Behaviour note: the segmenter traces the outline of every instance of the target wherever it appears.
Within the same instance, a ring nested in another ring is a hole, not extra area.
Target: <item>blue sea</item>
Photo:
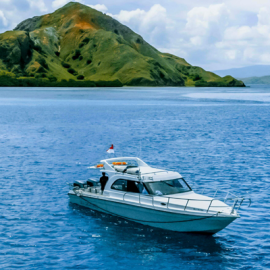
[[[155,269],[270,269],[270,86],[253,86],[249,88],[146,88],[54,89],[0,88],[0,94],[0,265],[0,269]],[[106,152],[111,144],[115,145],[115,156],[139,156],[151,166],[179,171],[194,190],[212,196],[217,188],[252,199],[251,207],[245,201],[240,210],[241,217],[222,231],[212,236],[207,235],[169,232],[141,225],[71,204],[67,195],[69,188],[66,183],[91,177],[99,177],[99,172],[88,170],[88,166],[97,164],[100,159],[110,157]]]

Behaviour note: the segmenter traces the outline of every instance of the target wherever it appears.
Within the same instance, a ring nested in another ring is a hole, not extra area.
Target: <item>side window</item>
[[[138,193],[140,193],[137,182],[133,181],[129,181],[128,179],[127,184],[127,192]]]
[[[115,182],[114,183],[111,188],[115,190],[127,192],[137,193],[141,193],[140,187],[138,185],[139,183],[134,181],[128,180],[120,179]]]
[[[127,191],[127,180],[118,180],[115,182],[114,183],[111,188],[116,190],[123,191]]]

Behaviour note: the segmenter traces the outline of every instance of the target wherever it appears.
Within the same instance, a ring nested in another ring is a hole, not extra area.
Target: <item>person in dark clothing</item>
[[[103,192],[105,188],[107,182],[109,178],[105,175],[105,172],[102,172],[102,177],[100,179],[101,187],[102,195],[103,193]]]

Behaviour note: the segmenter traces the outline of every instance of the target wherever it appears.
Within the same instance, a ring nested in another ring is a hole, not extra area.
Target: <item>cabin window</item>
[[[120,191],[136,193],[148,194],[147,190],[144,185],[144,184],[139,182],[128,180],[120,179],[116,181],[115,181],[113,185],[111,187],[112,189]]]
[[[188,185],[182,177],[181,179],[177,179],[164,181],[151,182],[145,183],[147,190],[149,190],[150,194],[156,195],[158,196],[175,194],[180,193],[188,192],[192,190]]]
[[[127,181],[125,180],[118,180],[115,182],[114,183],[111,188],[116,190],[123,191],[127,191]]]

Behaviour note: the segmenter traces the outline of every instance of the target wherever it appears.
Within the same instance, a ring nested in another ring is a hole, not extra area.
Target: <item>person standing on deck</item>
[[[103,193],[103,192],[105,188],[107,182],[109,178],[105,175],[105,172],[102,172],[102,177],[100,179],[101,187],[102,195]]]

